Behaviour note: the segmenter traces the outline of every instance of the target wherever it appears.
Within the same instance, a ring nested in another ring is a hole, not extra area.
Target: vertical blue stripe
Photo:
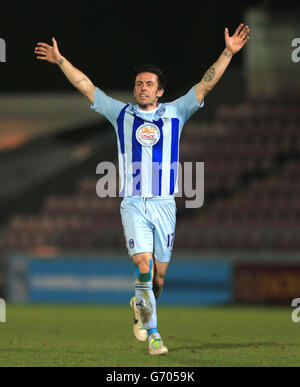
[[[141,193],[141,166],[142,152],[142,148],[141,144],[137,141],[136,136],[136,131],[138,127],[144,123],[144,121],[137,117],[135,117],[133,125],[132,138],[132,153],[133,175],[133,190],[132,195],[140,195]]]
[[[170,181],[170,195],[174,195],[175,186],[177,178],[178,166],[179,141],[179,119],[175,118],[172,118],[172,128],[171,149],[171,160]]]
[[[162,170],[163,148],[163,122],[161,118],[159,121],[154,121],[155,124],[159,127],[160,131],[160,138],[158,142],[153,146],[152,151],[152,194],[155,196],[161,196],[162,180]]]
[[[125,149],[124,130],[124,122],[125,112],[129,104],[127,104],[121,111],[117,119],[118,130],[117,133],[120,145],[121,155],[121,156],[123,160],[123,179],[124,177],[122,190],[120,192],[120,197],[123,197],[124,195],[126,184],[126,177],[125,170],[126,172],[125,163]]]
[[[123,154],[125,153],[124,140],[124,121],[125,111],[128,106],[128,103],[121,111],[117,119],[118,131],[118,136],[120,144],[121,149],[121,153]]]

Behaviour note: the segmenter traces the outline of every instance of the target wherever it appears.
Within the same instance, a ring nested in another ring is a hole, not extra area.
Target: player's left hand
[[[250,38],[249,34],[250,30],[248,26],[243,24],[240,24],[233,35],[230,38],[228,28],[225,28],[225,37],[226,49],[232,53],[232,55],[236,53],[242,49],[246,44]]]

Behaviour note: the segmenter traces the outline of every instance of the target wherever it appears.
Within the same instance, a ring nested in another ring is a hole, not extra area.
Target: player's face
[[[140,107],[145,110],[149,110],[154,109],[157,105],[158,98],[160,98],[163,94],[164,90],[158,88],[158,82],[157,75],[149,72],[144,72],[146,73],[141,73],[137,75],[135,82],[134,95]]]

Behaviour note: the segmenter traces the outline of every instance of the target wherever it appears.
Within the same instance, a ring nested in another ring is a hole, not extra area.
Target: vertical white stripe
[[[124,173],[124,169],[123,156],[121,152],[121,145],[118,133],[118,126],[117,123],[115,127],[114,127],[117,139],[118,157],[119,176],[119,195],[122,191],[124,186],[125,181],[124,178],[125,178]],[[125,196],[124,192],[123,195],[124,196]]]
[[[161,196],[166,196],[170,195],[170,177],[171,155],[171,149],[172,129],[171,119],[167,118],[162,121],[164,121],[163,130],[163,145],[162,168],[162,185]]]
[[[130,196],[132,195],[133,187],[133,179],[132,174],[133,170],[132,165],[132,137],[133,127],[134,117],[131,115],[125,113],[124,122],[124,148],[126,157],[125,158],[125,171],[126,179],[125,196]]]
[[[120,145],[119,139],[117,136],[118,140],[118,153],[119,171],[119,194],[121,193],[124,186],[124,171],[123,158],[123,154],[122,156]]]
[[[153,147],[147,146],[142,146],[142,182],[141,186],[142,192],[143,195],[152,193],[152,157]]]
[[[181,193],[182,191],[183,175],[182,166],[181,166],[179,157],[180,155],[180,141],[182,130],[181,122],[179,122],[179,127],[178,150],[178,154],[177,161],[178,159],[177,174],[174,189],[174,195],[179,192],[179,188]],[[178,195],[181,197],[182,193],[181,195]]]

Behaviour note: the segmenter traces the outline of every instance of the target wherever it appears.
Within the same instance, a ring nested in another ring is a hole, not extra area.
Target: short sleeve
[[[122,102],[112,98],[106,95],[103,91],[98,88],[95,88],[94,100],[94,104],[90,106],[92,110],[94,110],[100,114],[104,116],[114,125],[118,117],[120,112],[126,105],[126,104]]]
[[[200,107],[201,109],[204,105],[204,99],[200,105],[199,105],[197,100],[195,91],[195,87],[192,87],[189,91],[188,93],[181,97],[171,103],[171,105],[173,105],[177,112],[178,116],[182,119],[184,124]]]

